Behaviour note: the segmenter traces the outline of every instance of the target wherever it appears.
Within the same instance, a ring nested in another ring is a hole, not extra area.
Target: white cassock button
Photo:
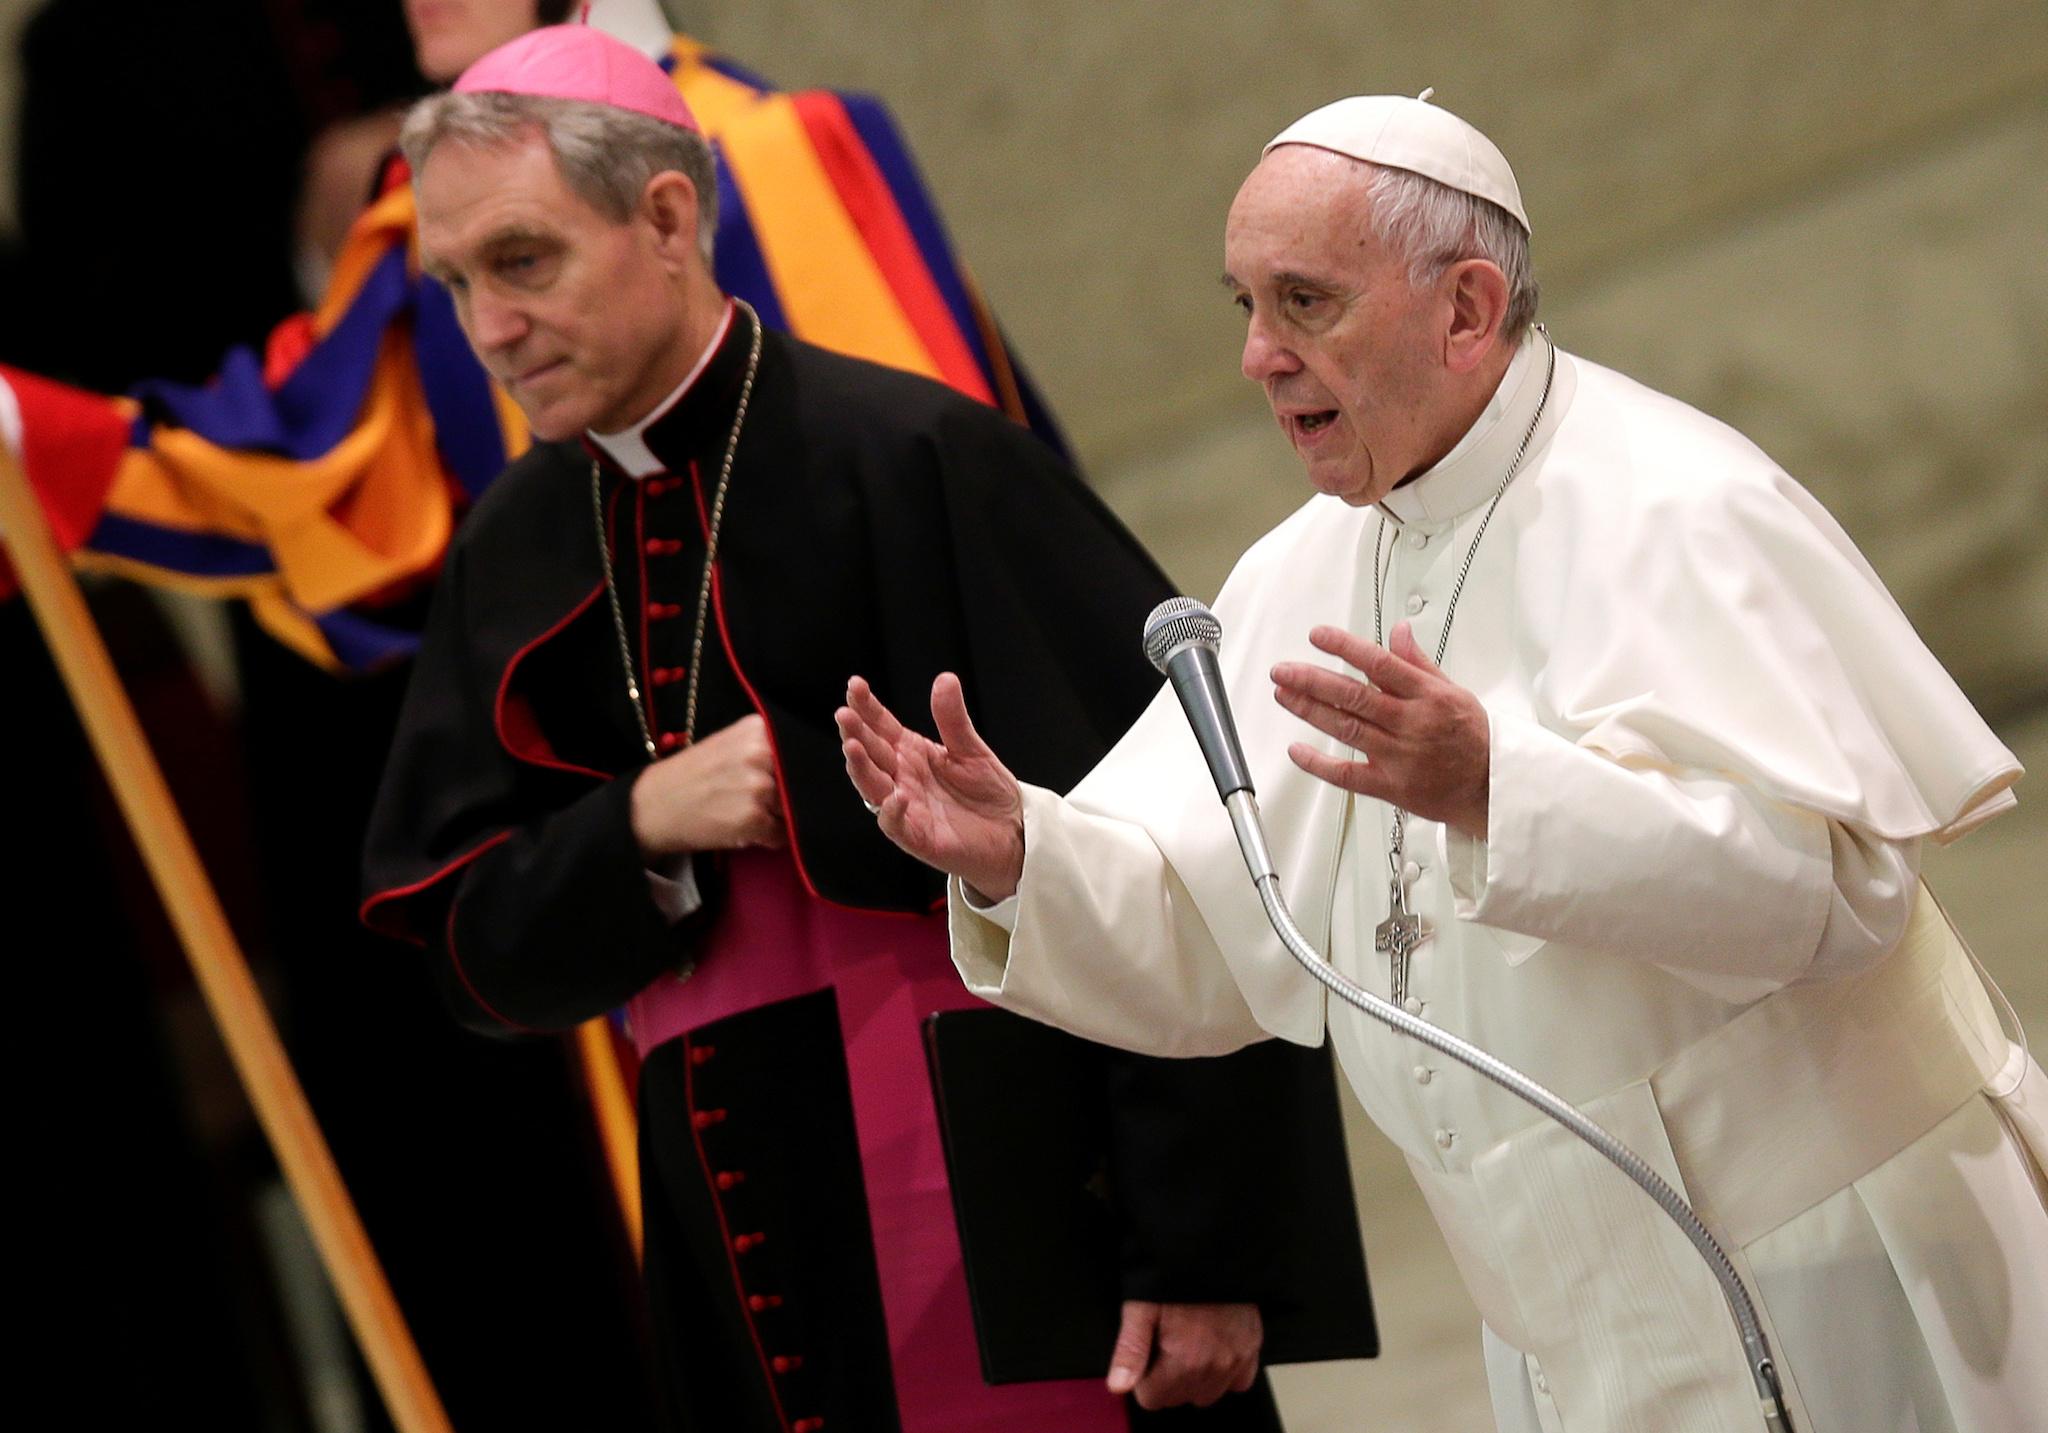
[[[1421,866],[1416,861],[1407,861],[1402,868],[1402,880],[1405,885],[1413,885],[1421,873]]]
[[[1421,550],[1427,547],[1429,540],[1427,535],[1419,531],[1410,532],[1408,540],[1411,547],[1416,550]]]
[[[1548,1391],[1547,1378],[1543,1373],[1539,1372],[1535,1376],[1533,1382],[1537,1391],[1547,1395]]]
[[[1433,1077],[1433,1071],[1430,1067],[1417,1065],[1413,1070],[1413,1076],[1418,1085],[1428,1085]]]
[[[1420,594],[1412,594],[1406,601],[1406,611],[1411,615],[1416,615],[1422,612],[1427,604],[1425,598]]]
[[[1411,996],[1406,998],[1402,1006],[1410,1015],[1419,1015],[1424,1007],[1422,1002],[1416,997]]]
[[[1436,1131],[1435,1141],[1440,1149],[1449,1150],[1452,1146],[1456,1137],[1455,1131],[1447,1128],[1441,1128]]]

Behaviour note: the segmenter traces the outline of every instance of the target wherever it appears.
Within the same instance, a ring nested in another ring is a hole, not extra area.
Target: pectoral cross
[[[1433,934],[1419,916],[1410,911],[1401,864],[1400,833],[1397,829],[1393,843],[1387,917],[1374,929],[1375,950],[1388,955],[1390,975],[1389,981],[1390,999],[1397,1005],[1404,1004],[1407,998],[1410,958],[1414,950]]]

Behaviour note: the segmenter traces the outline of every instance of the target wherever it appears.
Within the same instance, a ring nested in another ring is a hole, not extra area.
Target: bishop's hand
[[[752,714],[645,767],[635,779],[629,804],[632,830],[644,856],[651,861],[697,851],[718,851],[750,846],[781,847],[786,841],[774,756],[765,721]]]
[[[1364,761],[1343,761],[1302,742],[1289,746],[1289,757],[1304,770],[1343,789],[1384,800],[1425,819],[1440,821],[1480,841],[1486,838],[1490,789],[1490,723],[1477,696],[1448,679],[1417,643],[1406,622],[1395,625],[1386,649],[1334,627],[1321,626],[1310,631],[1311,644],[1364,674],[1366,681],[1307,663],[1286,662],[1272,668],[1276,700],[1282,707],[1366,757]]]
[[[934,681],[930,707],[941,741],[935,742],[904,726],[857,675],[848,683],[847,704],[835,714],[849,777],[862,798],[874,810],[881,831],[912,856],[959,879],[989,900],[1001,900],[1014,893],[1021,878],[1024,852],[1021,791],[1018,782],[978,734],[968,716],[959,678],[946,672]]]

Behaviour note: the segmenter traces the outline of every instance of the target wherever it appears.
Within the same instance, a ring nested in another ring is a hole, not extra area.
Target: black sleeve
[[[437,967],[448,1002],[465,1025],[492,1034],[565,1029],[616,1008],[666,970],[679,970],[690,954],[693,935],[709,921],[705,908],[672,925],[654,903],[644,861],[630,826],[631,777],[620,777],[546,817],[511,831],[463,870],[441,941]],[[713,862],[707,856],[697,860],[700,891],[709,887]]]
[[[473,596],[466,547],[458,541],[436,594],[370,822],[364,858],[366,924],[426,949],[448,1001],[462,1023],[497,1036],[563,1028],[613,1008],[665,969],[680,968],[709,917],[708,907],[671,927],[656,907],[630,821],[631,776],[607,779],[594,772],[537,769],[511,759],[498,737],[492,706],[505,661],[478,628],[493,605]],[[708,895],[715,862],[699,859],[696,874]]]

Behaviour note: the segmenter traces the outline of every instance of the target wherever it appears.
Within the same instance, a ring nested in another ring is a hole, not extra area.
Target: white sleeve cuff
[[[1440,825],[1440,856],[1452,891],[1456,913],[1462,919],[1473,920],[1478,904],[1486,897],[1488,846],[1486,841],[1472,837],[1447,825]]]
[[[1006,982],[1018,903],[1016,896],[985,909],[977,906],[967,895],[967,886],[955,877],[947,881],[949,938],[953,962],[968,990],[980,999],[999,1002]],[[998,912],[1008,919],[997,921]]]
[[[703,900],[694,872],[694,865],[690,853],[683,853],[666,863],[666,870],[649,866],[646,872],[651,897],[656,908],[668,923],[674,925],[703,908]]]
[[[1015,934],[1020,898],[1016,893],[999,901],[989,902],[978,891],[962,882],[956,882],[962,902],[967,910],[1011,934]]]

